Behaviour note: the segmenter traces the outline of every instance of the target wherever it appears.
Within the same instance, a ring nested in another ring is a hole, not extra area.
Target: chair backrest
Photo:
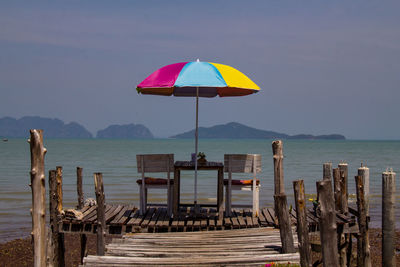
[[[224,157],[224,170],[225,172],[236,173],[257,173],[261,172],[261,155],[259,154],[225,154]]]
[[[136,156],[137,160],[137,170],[139,173],[152,172],[165,172],[169,173],[174,171],[174,154],[141,154],[143,155],[138,155]]]

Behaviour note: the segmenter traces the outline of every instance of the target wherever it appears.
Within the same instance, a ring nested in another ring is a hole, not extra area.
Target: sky
[[[66,122],[78,122],[94,134],[112,124],[143,124],[157,137],[166,137],[193,129],[195,125],[195,98],[138,95],[135,86],[157,69],[171,63],[200,60],[230,65],[244,73],[262,89],[259,93],[245,97],[201,98],[199,105],[199,126],[209,127],[234,121],[255,128],[293,134],[342,134],[351,139],[400,139],[400,17],[398,13],[400,1],[271,1],[120,1],[0,1],[0,117],[37,116],[60,119]]]

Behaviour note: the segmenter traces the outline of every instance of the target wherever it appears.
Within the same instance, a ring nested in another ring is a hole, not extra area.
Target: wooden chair
[[[224,186],[226,186],[225,208],[227,216],[231,216],[232,200],[232,190],[253,191],[252,212],[253,217],[258,216],[259,212],[259,193],[260,183],[256,176],[257,173],[261,172],[261,154],[224,154],[224,172],[228,172],[228,179],[224,179]],[[252,179],[248,179],[232,180],[232,174],[234,173],[253,173]]]
[[[161,189],[167,189],[167,199],[168,213],[171,214],[172,212],[173,181],[169,178],[171,177],[170,173],[174,171],[174,154],[145,154],[143,155],[137,155],[137,170],[141,175],[141,179],[138,179],[137,182],[140,187],[140,214],[143,215],[147,208],[147,195],[148,189]],[[154,178],[145,176],[145,173],[157,173],[159,172],[165,172],[167,177],[168,178]]]

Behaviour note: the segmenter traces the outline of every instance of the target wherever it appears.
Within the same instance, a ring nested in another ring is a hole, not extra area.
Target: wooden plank
[[[106,213],[110,211],[112,209],[113,209],[114,206],[112,205],[105,205],[104,213]],[[93,223],[97,223],[97,211],[95,215],[95,216],[91,218],[91,222]]]
[[[168,229],[169,224],[169,220],[170,218],[168,214],[167,213],[167,208],[159,208],[161,211],[158,219],[156,225],[156,230],[158,231],[162,229]]]
[[[153,228],[154,229],[159,217],[162,212],[162,209],[161,208],[157,208],[154,213],[149,222],[148,226],[147,227],[149,228]]]
[[[151,219],[154,214],[154,213],[156,209],[154,208],[149,208],[141,224],[142,229],[143,228],[146,228],[150,222]]]
[[[127,221],[126,225],[129,226],[138,226],[140,225],[142,220],[145,219],[143,218],[145,217],[140,215],[140,210],[138,209],[137,208],[133,215],[131,214],[132,217]]]
[[[243,215],[246,222],[248,228],[252,228],[254,227],[252,217],[251,211],[248,209],[244,209],[243,211]]]
[[[233,173],[253,173],[253,158],[255,161],[256,171],[257,173],[261,172],[261,166],[262,168],[261,159],[261,155],[259,154],[225,154],[224,157],[224,171],[227,172],[231,171]]]
[[[245,220],[244,220],[241,212],[239,211],[241,210],[235,210],[233,211],[237,218],[240,226],[240,228],[247,228],[247,226]]]
[[[105,219],[107,224],[107,221],[111,221],[111,220],[115,215],[116,214],[115,211],[118,210],[118,211],[123,207],[119,205],[111,205],[111,207],[105,214]]]
[[[122,266],[157,265],[167,265],[184,266],[200,264],[215,265],[228,265],[237,264],[241,265],[250,264],[258,264],[267,262],[296,262],[299,258],[297,253],[290,254],[273,254],[269,255],[248,257],[247,255],[224,257],[216,258],[208,256],[204,257],[190,257],[182,258],[181,256],[168,258],[162,257],[156,257],[152,258],[146,257],[128,257],[106,256],[101,257],[89,255],[84,261],[84,266]]]
[[[96,211],[97,207],[98,206],[91,206],[90,207],[88,206],[89,208],[83,212],[82,216],[82,220],[80,221],[85,222],[87,218],[90,218],[88,217],[92,216],[93,211],[94,212],[98,212]],[[72,222],[80,222],[77,220],[72,220]]]
[[[212,208],[210,208],[208,212],[208,220],[209,228],[210,230],[214,230],[216,226],[216,209]]]
[[[223,220],[223,224],[224,226],[229,228],[230,227],[232,226],[232,222],[230,218],[228,217],[224,217]]]
[[[174,168],[174,154],[147,154],[143,155],[137,155],[137,169],[139,173],[142,173],[142,162],[141,158],[143,158],[144,168],[143,167],[143,172],[173,172]]]
[[[83,213],[91,207],[92,206],[86,205],[88,206],[84,206],[81,210],[77,209],[79,211]]]
[[[267,224],[266,220],[263,214],[262,210],[261,209],[258,215],[258,220],[260,225],[262,226],[266,226]]]
[[[128,220],[130,215],[133,211],[134,210],[134,206],[124,206],[124,207],[116,217],[112,220],[110,224],[115,224],[119,225],[124,224]]]
[[[277,223],[276,213],[275,215],[275,210],[271,208],[268,208],[267,210],[270,215],[270,216],[272,219],[273,225],[276,226],[278,222]]]
[[[237,217],[235,212],[232,212],[231,220],[232,222],[232,227],[235,229],[240,228],[240,225]]]
[[[87,266],[123,266],[158,265],[190,266],[197,265],[237,265],[241,266],[248,265],[262,265],[268,262],[286,262],[298,263],[299,259],[299,253],[289,254],[281,254],[274,248],[280,246],[279,230],[270,228],[261,228],[259,229],[241,229],[225,231],[176,232],[174,233],[156,233],[146,234],[140,233],[129,236],[126,236],[122,239],[114,239],[112,244],[107,246],[108,256],[91,261],[92,256],[85,258],[84,264]]]
[[[201,220],[198,218],[197,217],[194,221],[193,226],[194,229],[199,230],[200,230]]]
[[[266,220],[267,224],[273,226],[271,225],[275,225],[274,219],[272,218],[270,214],[266,208],[262,209],[262,212]]]
[[[202,208],[202,215],[201,219],[200,224],[201,229],[203,229],[207,228],[208,224],[208,209],[204,208]]]

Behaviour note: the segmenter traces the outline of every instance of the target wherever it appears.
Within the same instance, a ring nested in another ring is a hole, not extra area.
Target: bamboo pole
[[[80,209],[82,209],[84,205],[83,184],[82,177],[82,169],[81,167],[77,167],[76,169],[77,177],[77,185],[78,203],[77,208]]]
[[[338,255],[337,241],[336,224],[336,215],[334,203],[334,198],[332,190],[332,184],[330,180],[323,180],[317,182],[317,191],[319,192],[320,200],[320,207],[321,213],[319,221],[320,227],[320,237],[321,241],[323,262],[323,266],[328,267],[332,267],[339,266]]]
[[[396,266],[395,247],[395,190],[395,179],[396,173],[392,171],[387,171],[382,174],[382,266],[392,267]]]
[[[311,255],[311,250],[308,233],[308,226],[306,212],[307,212],[306,205],[305,193],[304,182],[303,180],[296,180],[298,181],[293,181],[293,185],[295,198],[295,203],[297,219],[297,225],[298,243],[300,255],[300,263],[302,267],[308,266],[312,266]]]
[[[44,157],[46,153],[46,150],[43,145],[43,130],[32,129],[30,132],[30,137],[29,141],[30,145],[31,167],[30,175],[31,179],[32,197],[32,207],[31,211],[32,219],[32,228],[33,258],[34,256],[33,262],[35,267],[41,267],[46,265],[46,240],[45,215],[46,211],[45,182],[45,178]]]
[[[103,256],[105,252],[105,230],[106,225],[105,216],[105,199],[103,181],[102,173],[94,173],[95,192],[96,196],[97,206],[97,255]]]
[[[365,199],[363,177],[361,176],[355,176],[357,198],[358,218],[359,234],[357,240],[357,266],[364,267],[371,267],[371,262],[369,246],[369,241],[368,224],[366,210],[366,203]]]

